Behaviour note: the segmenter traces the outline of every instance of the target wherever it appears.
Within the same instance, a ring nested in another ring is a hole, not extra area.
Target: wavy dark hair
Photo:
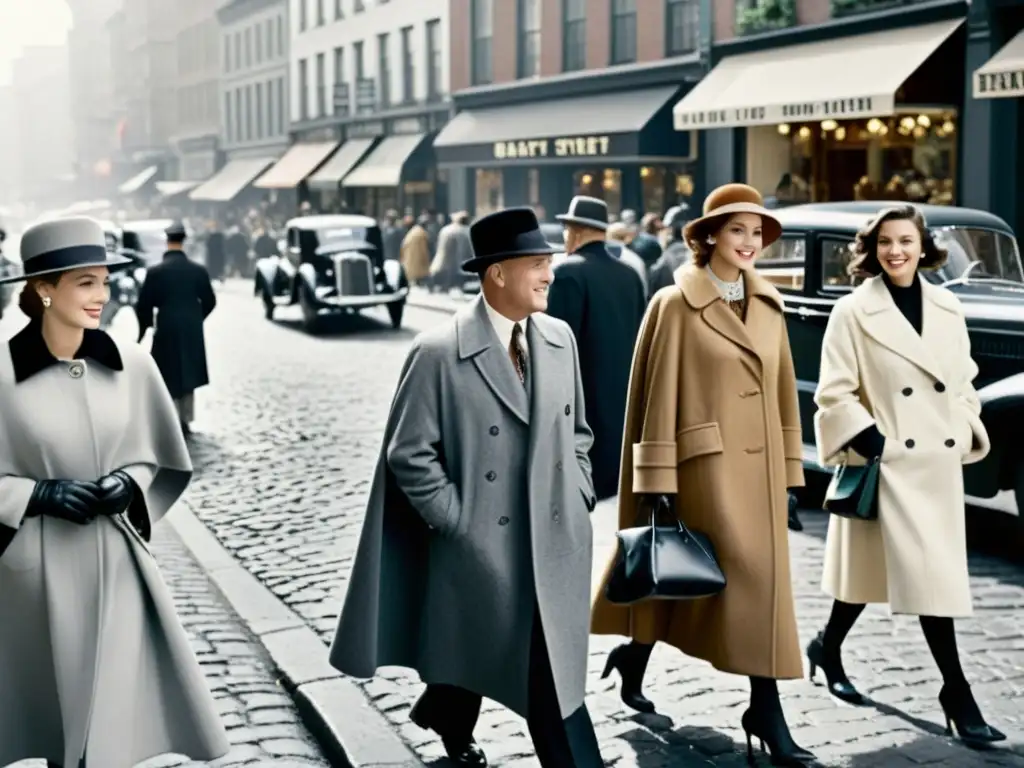
[[[866,277],[878,275],[883,271],[877,256],[879,235],[882,224],[888,221],[911,221],[917,230],[922,241],[922,255],[918,265],[918,270],[932,270],[940,268],[946,263],[948,256],[947,251],[937,246],[928,227],[924,216],[919,209],[912,205],[885,207],[857,234],[853,249],[855,257],[847,267],[848,274],[858,277]]]

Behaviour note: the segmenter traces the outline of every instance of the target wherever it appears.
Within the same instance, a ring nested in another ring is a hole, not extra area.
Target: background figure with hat
[[[119,344],[99,328],[102,306],[110,299],[106,282],[112,267],[132,262],[124,256],[109,254],[100,223],[77,216],[43,223],[26,230],[21,245],[24,274],[4,282],[27,281],[18,303],[30,322],[0,349],[0,712],[0,766],[43,757],[51,768],[128,768],[157,755],[176,753],[204,762],[223,756],[230,747],[214,703],[161,574],[146,547],[151,530],[187,488],[193,470],[171,400],[152,359],[135,344]]]
[[[619,500],[619,527],[633,528],[665,500],[686,525],[709,536],[728,585],[714,597],[686,601],[648,600],[626,605],[609,603],[603,592],[594,605],[592,632],[630,636],[633,642],[613,650],[604,674],[619,669],[625,703],[644,712],[655,708],[641,693],[641,682],[653,643],[663,641],[724,671],[750,677],[751,698],[740,723],[749,737],[758,737],[770,747],[774,765],[802,765],[814,757],[792,740],[780,701],[776,680],[800,678],[803,672],[792,593],[787,524],[787,489],[803,485],[801,433],[795,376],[780,293],[753,268],[763,248],[780,238],[782,226],[762,205],[760,193],[745,184],[730,184],[713,191],[705,202],[703,216],[687,224],[684,234],[695,260],[676,271],[674,286],[660,290],[651,300],[634,356],[626,420]]]
[[[593,533],[589,516],[595,504],[588,453],[593,438],[584,418],[584,398],[575,340],[565,323],[545,315],[553,254],[531,209],[515,208],[486,216],[470,227],[474,255],[462,268],[481,275],[482,293],[444,325],[416,337],[403,368],[387,424],[358,549],[331,652],[331,663],[344,674],[367,679],[384,665],[414,668],[428,686],[409,715],[414,724],[440,734],[449,757],[459,766],[485,766],[488,761],[472,737],[484,695],[524,716],[543,768],[600,768],[603,763],[584,698],[587,669]]]
[[[441,229],[438,236],[436,252],[429,269],[431,289],[438,289],[448,291],[463,284],[467,275],[462,269],[462,264],[473,256],[472,244],[469,229],[470,215],[464,211],[452,213],[451,222]]]
[[[688,205],[684,203],[668,209],[662,220],[663,229],[667,234],[667,240],[664,250],[651,267],[649,274],[648,294],[652,296],[662,289],[673,285],[675,271],[692,260],[693,254],[683,234],[684,228],[690,218]]]
[[[556,267],[549,295],[548,314],[565,321],[573,332],[577,342],[587,410],[585,417],[594,434],[594,441],[590,454],[596,497],[601,500],[617,494],[623,429],[630,370],[634,347],[646,306],[643,284],[637,273],[610,253],[605,242],[609,211],[603,200],[577,195],[572,200],[566,213],[555,216],[563,224],[567,258]]]
[[[149,327],[154,327],[154,310],[156,314],[152,353],[177,408],[182,431],[187,435],[192,431],[190,425],[194,417],[194,391],[209,383],[203,323],[216,306],[216,299],[209,274],[204,266],[189,259],[183,247],[186,237],[185,227],[176,221],[167,230],[167,249],[161,263],[148,270],[135,309],[138,318],[140,343]]]

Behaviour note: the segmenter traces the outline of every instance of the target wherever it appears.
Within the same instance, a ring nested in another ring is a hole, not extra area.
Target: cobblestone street
[[[187,496],[196,513],[241,563],[329,641],[359,533],[368,485],[396,377],[413,332],[448,320],[443,313],[408,307],[404,330],[393,332],[382,313],[340,323],[318,339],[300,332],[297,313],[281,310],[278,322],[266,322],[247,282],[235,282],[218,289],[219,306],[206,325],[212,385],[198,392],[194,453],[198,474]],[[831,766],[898,768],[903,765],[1024,766],[1024,719],[1018,697],[1024,690],[1024,571],[997,561],[976,556],[970,561],[977,616],[958,625],[966,671],[985,715],[1011,736],[1008,748],[975,754],[945,736],[937,696],[941,682],[914,618],[889,618],[883,609],[869,608],[851,635],[845,657],[848,674],[878,704],[860,709],[840,705],[806,679],[780,685],[795,738]],[[592,639],[588,701],[608,763],[623,768],[688,768],[700,765],[746,765],[740,719],[748,694],[747,683],[659,645],[652,659],[644,691],[658,705],[658,715],[638,715],[622,705],[617,696],[617,678],[598,679],[615,638]],[[161,542],[161,558],[179,595],[198,648],[203,651],[234,731],[263,746],[238,746],[239,760],[277,743],[308,744],[241,631],[233,627],[174,542]],[[823,548],[825,515],[807,512],[805,533],[790,535],[801,640],[805,644],[824,622],[830,604],[817,587]],[[445,765],[440,741],[408,722],[409,707],[422,688],[413,677],[393,669],[361,685],[427,764]],[[536,767],[524,722],[494,704],[486,707],[476,734],[494,766],[522,768]],[[614,507],[604,505],[595,512],[596,577],[613,547]],[[251,696],[276,708],[255,710],[246,722],[236,707]],[[116,320],[117,334],[135,332],[130,312]]]

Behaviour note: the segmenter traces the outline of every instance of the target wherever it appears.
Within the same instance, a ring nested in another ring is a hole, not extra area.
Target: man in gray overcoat
[[[575,339],[565,323],[544,314],[552,276],[551,252],[532,210],[520,207],[488,215],[470,228],[474,255],[462,267],[481,276],[482,294],[447,324],[417,336],[400,376],[371,492],[360,543],[331,652],[331,664],[350,676],[368,678],[382,665],[414,668],[428,686],[409,715],[413,722],[440,735],[450,758],[459,766],[488,765],[472,735],[484,695],[525,717],[543,768],[600,768],[603,764],[584,697],[588,653],[592,531],[589,515],[595,503],[588,453],[594,438],[585,420],[585,404]]]

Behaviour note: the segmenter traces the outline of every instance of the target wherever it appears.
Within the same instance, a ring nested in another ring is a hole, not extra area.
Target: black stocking
[[[835,599],[828,622],[823,633],[822,644],[826,653],[838,655],[839,651],[849,632],[865,608],[865,604],[848,603]]]
[[[781,712],[781,704],[776,680],[771,678],[755,677],[751,676],[750,681],[751,689],[750,708],[756,712],[769,713]]]
[[[960,661],[957,645],[953,619],[949,617],[919,616],[919,620],[928,646],[939,669],[945,685],[951,689],[966,687],[967,683]]]

